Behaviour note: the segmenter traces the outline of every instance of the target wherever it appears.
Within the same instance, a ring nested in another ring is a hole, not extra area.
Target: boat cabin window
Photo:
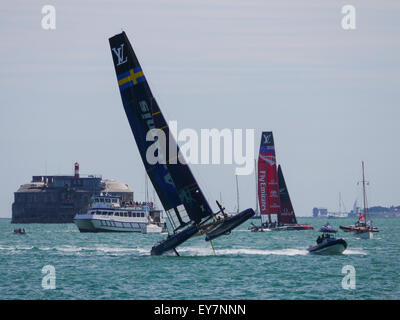
[[[124,214],[125,217],[128,217],[128,213],[126,211]]]
[[[143,217],[145,216],[143,212],[140,214],[142,218]]]
[[[108,212],[108,215],[111,216],[113,215],[113,212]]]
[[[99,199],[97,198],[94,199],[95,202],[99,202]]]
[[[119,212],[115,212],[114,216],[115,214],[115,216],[119,216]]]
[[[106,204],[107,203],[110,203],[112,201],[109,199],[105,199]]]
[[[132,212],[132,217],[136,217],[136,213],[134,212]]]
[[[100,202],[104,203],[104,199],[102,198],[100,198]]]
[[[117,199],[112,199],[112,203],[117,203],[118,202]]]
[[[128,214],[129,217],[132,217],[132,213],[130,211]]]

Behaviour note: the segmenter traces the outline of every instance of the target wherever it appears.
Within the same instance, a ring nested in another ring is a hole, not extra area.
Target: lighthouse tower
[[[74,176],[75,178],[79,178],[80,177],[79,172],[79,163],[77,162],[76,161],[74,166],[75,166]]]

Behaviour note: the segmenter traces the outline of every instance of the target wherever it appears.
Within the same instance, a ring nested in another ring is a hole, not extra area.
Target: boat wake
[[[131,254],[138,255],[148,255],[149,253],[149,249],[139,248],[116,247],[108,247],[104,246],[96,247],[69,247],[63,246],[65,247],[55,247],[54,249],[58,251],[67,253],[74,252],[87,253],[91,253],[109,255],[127,255]]]
[[[136,255],[149,255],[150,248],[138,248],[116,247],[108,247],[104,246],[94,247],[65,246],[46,247],[24,246],[0,246],[0,250],[6,250],[10,252],[16,253],[24,251],[43,251],[54,252],[64,254],[88,254],[111,255],[127,255],[131,254]]]
[[[61,254],[98,255],[106,255],[121,256],[125,255],[146,256],[150,255],[150,248],[109,247],[105,246],[93,247],[66,246],[46,247],[24,246],[0,246],[0,252],[2,249],[11,253],[16,253],[25,251],[47,251]],[[216,249],[214,253],[218,256],[261,255],[262,256],[270,255],[293,256],[310,254],[306,249],[298,249],[290,248],[284,249],[268,250],[244,248],[232,248],[230,249]],[[178,247],[177,249],[180,255],[185,256],[214,256],[213,250],[209,247]],[[353,249],[347,249],[342,253],[345,255],[367,255],[367,253],[360,248],[355,248]],[[164,255],[175,255],[172,251],[168,254]]]
[[[215,250],[216,255],[224,255],[222,256],[231,255],[280,255],[287,256],[304,255],[308,254],[308,251],[304,249],[289,249],[267,250],[253,249],[243,248],[219,249]],[[199,247],[182,247],[178,248],[178,252],[182,255],[197,256],[212,256],[215,254],[211,248]]]
[[[309,254],[308,250],[304,249],[296,249],[292,248],[272,250],[251,249],[247,248],[234,248],[230,249],[216,249],[215,254],[220,256],[239,255],[263,255],[261,256],[271,255],[290,256],[307,255]],[[210,248],[202,247],[182,247],[178,248],[178,252],[183,256],[214,256],[214,251]],[[361,249],[348,249],[343,252],[344,255],[367,255],[367,253]]]
[[[367,253],[361,249],[357,249],[358,248],[354,249],[347,249],[342,253],[345,255],[367,255]]]

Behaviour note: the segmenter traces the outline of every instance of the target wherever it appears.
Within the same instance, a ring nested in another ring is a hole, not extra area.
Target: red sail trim
[[[267,162],[267,176],[268,192],[269,214],[280,214],[281,210],[278,179],[277,174],[276,160],[275,153],[268,155],[269,162]]]
[[[297,224],[297,220],[295,214],[290,198],[289,194],[284,178],[281,167],[279,164],[278,169],[278,179],[279,183],[280,199],[282,212],[281,213],[278,217],[278,222],[282,224]]]

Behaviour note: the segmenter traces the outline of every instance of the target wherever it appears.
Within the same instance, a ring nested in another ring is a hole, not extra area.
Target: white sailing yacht
[[[360,215],[359,220],[354,229],[354,235],[359,238],[366,239],[372,239],[373,237],[373,232],[379,232],[378,228],[372,226],[372,220],[369,219],[368,207],[367,203],[367,199],[365,187],[366,182],[365,179],[364,167],[364,163],[362,160],[362,175],[363,197],[363,204],[364,208],[362,213]]]

